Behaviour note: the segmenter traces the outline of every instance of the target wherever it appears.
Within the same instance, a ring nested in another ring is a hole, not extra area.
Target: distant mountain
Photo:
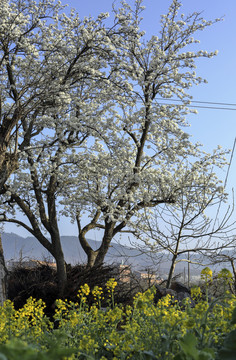
[[[106,263],[110,264],[113,263],[122,263],[131,265],[133,269],[142,270],[153,267],[162,276],[166,275],[170,268],[170,260],[165,253],[161,254],[162,257],[160,263],[155,265],[150,252],[145,254],[138,249],[125,246],[112,242],[105,259]],[[53,261],[53,259],[50,253],[39,243],[37,239],[32,236],[24,238],[14,233],[3,233],[2,238],[4,254],[6,262],[12,260],[25,260],[32,259]],[[66,262],[74,265],[80,263],[86,263],[86,255],[79,242],[78,237],[74,236],[62,236],[61,240]],[[184,273],[187,277],[188,266],[186,262],[181,262],[176,265],[175,274],[180,273]],[[202,268],[196,265],[190,264],[191,272],[191,276],[199,275]],[[101,242],[90,239],[89,242],[94,249],[96,249],[100,246]],[[191,256],[191,260],[195,260],[196,263],[199,259],[198,255],[195,254]],[[217,267],[210,267],[214,270]],[[226,267],[224,265],[220,267]]]
[[[3,248],[6,262],[10,260],[27,259],[49,260],[53,258],[50,253],[40,244],[36,238],[32,236],[24,238],[14,233],[3,233],[2,236]],[[152,264],[150,257],[142,253],[137,249],[124,246],[112,242],[111,244],[106,257],[106,263],[125,263],[132,264],[133,267],[142,268],[149,266]],[[63,249],[66,262],[71,264],[84,263],[86,262],[86,255],[79,242],[78,237],[74,236],[62,236],[61,239]],[[93,248],[96,249],[100,246],[101,242],[90,239],[88,241]]]

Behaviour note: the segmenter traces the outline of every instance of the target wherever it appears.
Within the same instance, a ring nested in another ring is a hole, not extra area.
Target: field
[[[236,297],[226,289],[232,280],[230,272],[224,268],[218,275],[219,286],[223,285],[224,289],[222,296],[209,300],[208,291],[212,276],[211,270],[207,268],[202,271],[203,288],[193,287],[190,293],[196,305],[191,307],[189,299],[185,299],[181,304],[168,295],[154,304],[155,287],[149,289],[145,292],[136,294],[131,305],[115,304],[114,292],[118,282],[114,279],[107,280],[106,289],[108,307],[100,307],[105,293],[101,287],[96,286],[92,289],[86,284],[80,287],[78,294],[78,301],[56,300],[55,311],[53,318],[49,319],[44,312],[45,305],[43,301],[29,298],[24,306],[16,311],[12,302],[6,301],[0,311],[0,360],[15,360],[22,359],[26,360],[93,359],[143,359],[188,360],[235,359],[236,350],[235,346],[236,336]],[[90,294],[94,300],[92,306],[88,305],[87,298]]]

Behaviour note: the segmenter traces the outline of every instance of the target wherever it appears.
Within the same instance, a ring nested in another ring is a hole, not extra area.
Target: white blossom
[[[204,20],[198,15],[191,16],[177,15],[181,4],[178,0],[173,1],[166,16],[161,17],[160,32],[147,40],[141,27],[142,1],[136,1],[134,8],[124,1],[121,8],[114,10],[115,25],[108,29],[106,22],[107,13],[101,13],[96,20],[88,17],[81,20],[74,9],[69,16],[62,13],[61,3],[50,0],[45,4],[27,0],[25,7],[18,0],[4,1],[0,13],[1,18],[0,33],[1,45],[7,38],[8,50],[0,45],[1,66],[0,73],[2,96],[5,101],[2,107],[2,113],[13,117],[17,108],[24,112],[19,122],[19,142],[22,146],[18,172],[6,182],[10,193],[24,202],[25,208],[19,200],[16,206],[24,212],[35,215],[39,228],[49,231],[50,205],[56,213],[54,221],[60,213],[80,222],[84,213],[89,225],[109,230],[113,227],[109,242],[118,230],[131,228],[142,215],[144,210],[163,204],[179,204],[180,189],[193,198],[192,207],[198,200],[195,196],[196,189],[206,187],[200,201],[205,201],[216,191],[221,192],[221,186],[211,167],[225,166],[224,151],[219,148],[212,154],[205,154],[199,144],[192,143],[186,129],[188,125],[186,118],[189,113],[196,111],[188,108],[192,102],[187,89],[206,80],[196,76],[195,61],[199,58],[209,58],[217,54],[203,50],[193,51],[192,43],[199,43],[194,37],[196,32],[210,26],[213,22]],[[170,100],[177,97],[181,101],[179,105],[172,105]],[[6,212],[14,213],[10,205],[5,203]],[[159,99],[168,99],[170,104],[165,104]],[[6,193],[2,196],[6,199],[10,194]],[[56,211],[52,205],[54,200]]]

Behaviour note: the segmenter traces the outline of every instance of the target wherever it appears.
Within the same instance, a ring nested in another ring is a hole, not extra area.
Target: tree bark
[[[103,239],[102,238],[102,243],[98,250],[98,255],[97,253],[96,259],[94,263],[94,266],[99,266],[103,264],[104,260],[105,257],[109,249],[110,244],[114,235],[115,222],[111,222],[105,221],[105,229]]]
[[[56,261],[57,269],[57,277],[58,289],[58,293],[59,297],[63,296],[65,288],[67,282],[66,263],[65,265],[64,255],[60,243],[57,249],[54,256]]]
[[[7,270],[5,264],[4,256],[3,252],[1,234],[0,236],[0,305],[3,305],[4,302],[7,298]]]
[[[0,190],[6,182],[9,177],[18,167],[18,159],[16,154],[12,154],[12,155],[9,154],[5,151],[4,150],[2,146],[0,146]]]
[[[233,292],[235,295],[236,291],[236,270],[234,262],[234,259],[232,258],[231,257],[230,262],[232,267],[234,278],[234,292]]]
[[[62,248],[59,229],[58,226],[56,207],[55,196],[56,186],[55,184],[56,178],[53,174],[50,179],[47,195],[47,202],[48,208],[49,218],[47,222],[47,228],[51,236],[52,245],[53,251],[57,266],[58,293],[59,297],[63,296],[67,280],[66,265]],[[41,219],[43,218],[43,214],[41,214]]]
[[[166,288],[169,288],[171,284],[172,279],[174,272],[176,264],[177,255],[175,253],[172,258],[171,266],[169,272],[167,282]]]
[[[92,268],[94,266],[98,253],[96,250],[90,249],[87,252],[87,266],[88,268]]]
[[[104,262],[105,257],[108,251],[112,238],[108,237],[104,238],[106,239],[103,239],[102,243],[99,249],[98,250],[96,258],[94,264],[94,266],[101,266]]]
[[[4,145],[4,140],[0,134],[0,190],[2,189],[5,183],[9,177],[18,167],[18,161],[17,154],[8,154]],[[7,270],[5,264],[4,254],[3,251],[1,235],[0,236],[0,305],[4,305],[3,304],[7,297]],[[0,133],[2,133],[2,129],[0,129]]]
[[[108,251],[111,241],[114,235],[115,222],[105,222],[104,230],[104,234],[101,245],[97,250],[93,250],[89,243],[87,242],[86,237],[86,233],[90,230],[96,227],[96,222],[98,218],[100,213],[97,213],[91,223],[86,226],[82,229],[80,224],[79,217],[77,217],[77,221],[79,232],[79,240],[81,245],[87,256],[87,267],[90,268],[100,266],[104,263],[104,259]]]

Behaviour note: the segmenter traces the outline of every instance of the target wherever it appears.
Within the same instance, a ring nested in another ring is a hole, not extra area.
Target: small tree
[[[234,239],[232,232],[235,228],[235,222],[230,223],[230,219],[233,213],[234,209],[228,209],[222,219],[217,219],[217,225],[212,217],[206,215],[217,209],[219,202],[227,200],[227,194],[223,193],[223,189],[216,180],[213,172],[202,173],[202,185],[195,184],[194,174],[192,178],[193,183],[190,187],[183,184],[180,195],[176,203],[172,206],[165,205],[158,208],[151,214],[146,214],[139,223],[140,233],[139,239],[145,243],[145,252],[150,251],[153,261],[158,260],[158,254],[171,257],[171,264],[167,279],[167,289],[171,284],[177,262],[184,262],[200,264],[208,259],[209,254],[216,254],[224,249],[229,249],[234,247]],[[199,259],[191,260],[189,254],[197,254]],[[181,258],[182,255],[187,255],[187,258]]]
[[[232,244],[232,248],[229,249],[225,248],[221,249],[217,249],[217,251],[210,251],[208,255],[208,259],[210,264],[223,267],[227,266],[227,268],[230,267],[232,271],[233,277],[233,288],[234,286],[233,292],[236,293],[236,268],[235,264],[236,264],[235,244],[235,237],[234,235]]]

